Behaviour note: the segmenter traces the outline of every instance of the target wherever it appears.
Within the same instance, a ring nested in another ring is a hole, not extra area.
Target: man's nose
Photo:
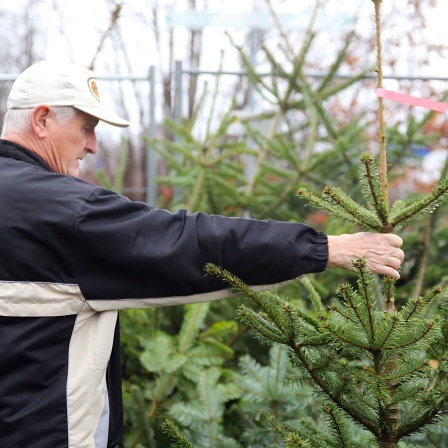
[[[97,139],[95,134],[92,135],[88,137],[86,144],[86,148],[85,148],[88,153],[95,154],[97,153],[98,149]]]

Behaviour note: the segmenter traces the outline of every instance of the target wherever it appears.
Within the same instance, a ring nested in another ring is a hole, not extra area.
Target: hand
[[[327,267],[341,267],[345,269],[353,271],[352,261],[360,258],[365,260],[369,269],[374,273],[390,276],[396,279],[400,278],[398,271],[404,258],[404,253],[400,248],[403,242],[401,238],[394,234],[385,234],[361,232],[354,234],[345,234],[338,236],[328,236],[329,257]]]

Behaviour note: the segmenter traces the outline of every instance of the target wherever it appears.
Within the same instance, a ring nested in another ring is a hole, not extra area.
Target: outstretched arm
[[[357,259],[361,258],[365,260],[369,269],[374,273],[386,275],[390,276],[396,279],[400,278],[398,271],[404,258],[404,253],[400,248],[403,242],[401,238],[394,234],[383,234],[375,233],[361,232],[353,234],[345,234],[338,236],[328,236],[328,241],[329,255],[327,267],[341,267],[349,270],[353,270],[352,262]]]

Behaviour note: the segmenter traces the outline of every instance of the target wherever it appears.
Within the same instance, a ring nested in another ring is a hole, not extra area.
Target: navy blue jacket
[[[101,448],[122,446],[122,418],[120,352],[117,314],[118,309],[150,307],[206,301],[230,297],[221,282],[204,274],[204,264],[210,262],[222,266],[252,285],[271,285],[325,269],[328,256],[327,236],[303,224],[233,218],[182,211],[174,213],[154,208],[70,176],[57,174],[35,153],[8,141],[0,140],[0,446],[27,448]]]

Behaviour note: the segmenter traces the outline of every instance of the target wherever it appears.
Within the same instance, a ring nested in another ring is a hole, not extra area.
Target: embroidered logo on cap
[[[100,98],[98,89],[96,81],[94,78],[89,78],[88,81],[88,85],[91,92],[97,100],[98,101],[100,102]]]

